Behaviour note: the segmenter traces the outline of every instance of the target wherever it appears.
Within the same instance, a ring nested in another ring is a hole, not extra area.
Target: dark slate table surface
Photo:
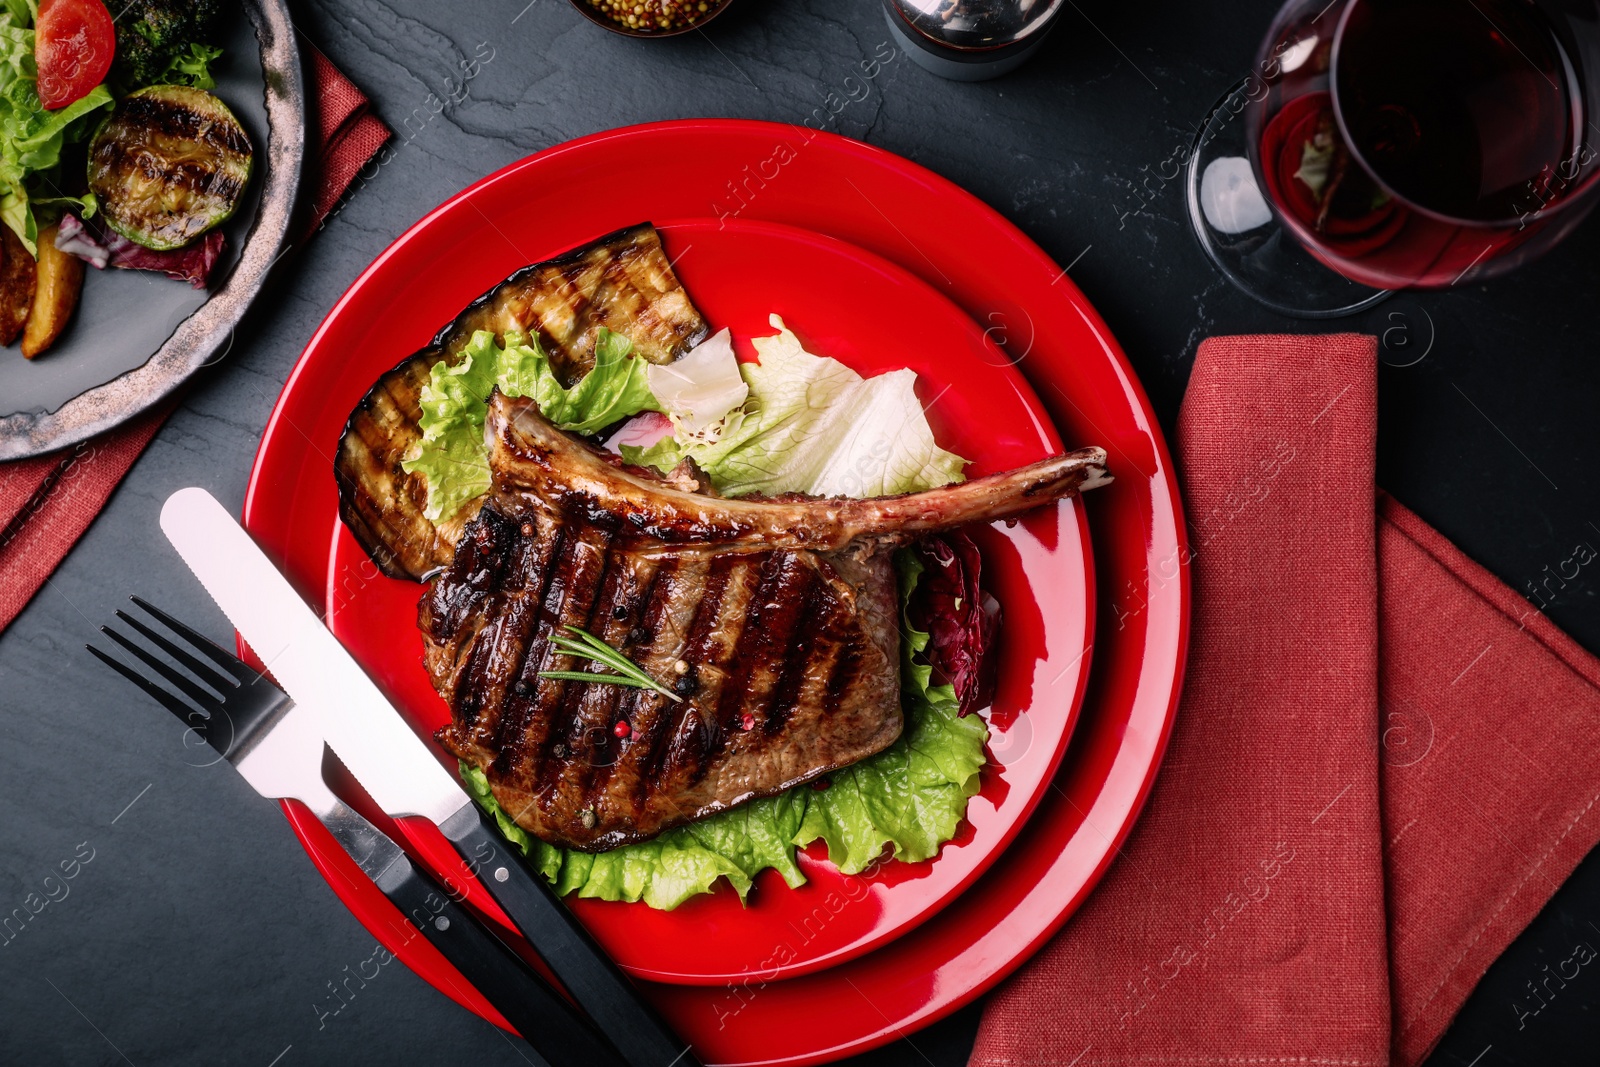
[[[528,153],[608,127],[677,117],[734,116],[801,122],[889,37],[876,0],[744,0],[704,35],[642,45],[597,31],[560,0],[432,4],[417,0],[317,0],[294,5],[299,27],[363,88],[399,136],[393,158],[278,275],[221,363],[206,370],[76,550],[0,643],[0,905],[9,912],[65,859],[93,855],[59,899],[0,951],[0,1063],[280,1066],[315,1063],[522,1064],[510,1042],[397,966],[387,966],[337,1015],[325,1015],[329,985],[373,956],[375,943],[325,887],[276,812],[227,769],[189,766],[174,723],[85,657],[82,644],[130,591],[150,594],[221,635],[226,625],[158,535],[158,505],[177,487],[204,484],[237,511],[257,440],[286,375],[312,331],[356,273],[417,218],[468,183]],[[1218,333],[1311,329],[1260,310],[1214,274],[1187,232],[1179,183],[1158,178],[1212,101],[1246,71],[1275,2],[1153,5],[1077,0],[1040,56],[1013,76],[977,86],[941,82],[900,57],[836,117],[831,128],[907,156],[967,187],[1017,223],[1062,264],[1110,324],[1170,427],[1199,339]],[[1600,545],[1600,330],[1600,222],[1592,221],[1549,257],[1503,281],[1405,299],[1419,344],[1433,333],[1426,359],[1380,371],[1380,483],[1519,590],[1568,558],[1577,542]],[[1513,1005],[1542,964],[1567,957],[1575,940],[1600,944],[1600,865],[1592,857],[1482,983],[1432,1064],[1594,1064],[1600,978],[1585,975],[1519,1026]],[[859,1061],[876,1065],[964,1063],[979,1019],[973,1008]],[[1600,572],[1583,571],[1547,605],[1548,615],[1589,648],[1600,651]],[[433,114],[460,67],[484,45],[495,50],[463,98]],[[1371,328],[1363,316],[1334,328]]]

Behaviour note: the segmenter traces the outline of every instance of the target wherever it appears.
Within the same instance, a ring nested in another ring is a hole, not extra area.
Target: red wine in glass
[[[1585,80],[1585,63],[1600,61],[1599,10],[1592,2],[1542,3],[1512,0],[1307,0],[1282,9],[1259,55],[1257,68],[1264,91],[1246,109],[1246,136],[1258,184],[1278,220],[1313,257],[1357,283],[1379,289],[1449,286],[1503,272],[1552,246],[1600,200],[1600,134],[1591,123],[1593,78]]]

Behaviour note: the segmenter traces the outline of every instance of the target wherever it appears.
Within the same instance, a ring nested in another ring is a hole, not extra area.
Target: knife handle
[[[700,1067],[689,1045],[679,1039],[647,1004],[616,965],[561,902],[543,876],[529,866],[520,851],[507,844],[493,821],[474,804],[465,806],[439,827],[464,859],[468,870],[478,878],[553,972],[632,1067]]]
[[[622,1060],[576,1011],[467,911],[401,856],[378,877],[376,884],[432,945],[505,1017],[552,1067],[622,1067]]]

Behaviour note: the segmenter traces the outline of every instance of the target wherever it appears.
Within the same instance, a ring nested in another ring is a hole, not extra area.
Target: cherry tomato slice
[[[115,33],[112,18],[101,0],[41,0],[36,21],[35,58],[38,71],[38,94],[44,107],[52,110],[61,108],[81,98],[104,79],[113,61],[115,50]]]

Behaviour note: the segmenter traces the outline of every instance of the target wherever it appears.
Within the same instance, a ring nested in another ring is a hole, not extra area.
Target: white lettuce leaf
[[[729,329],[725,328],[672,363],[647,366],[646,373],[649,389],[673,422],[677,432],[687,438],[711,436],[729,413],[744,404],[750,389],[741,376]]]
[[[875,497],[932,488],[961,480],[965,459],[938,447],[915,389],[915,373],[905,369],[865,378],[836,360],[809,353],[776,314],[769,319],[778,334],[754,340],[760,362],[738,367],[750,393],[747,400],[710,433],[694,437],[682,432],[647,449],[624,446],[623,453],[630,461],[668,471],[686,456],[694,458],[723,495],[802,493],[818,496]]]

